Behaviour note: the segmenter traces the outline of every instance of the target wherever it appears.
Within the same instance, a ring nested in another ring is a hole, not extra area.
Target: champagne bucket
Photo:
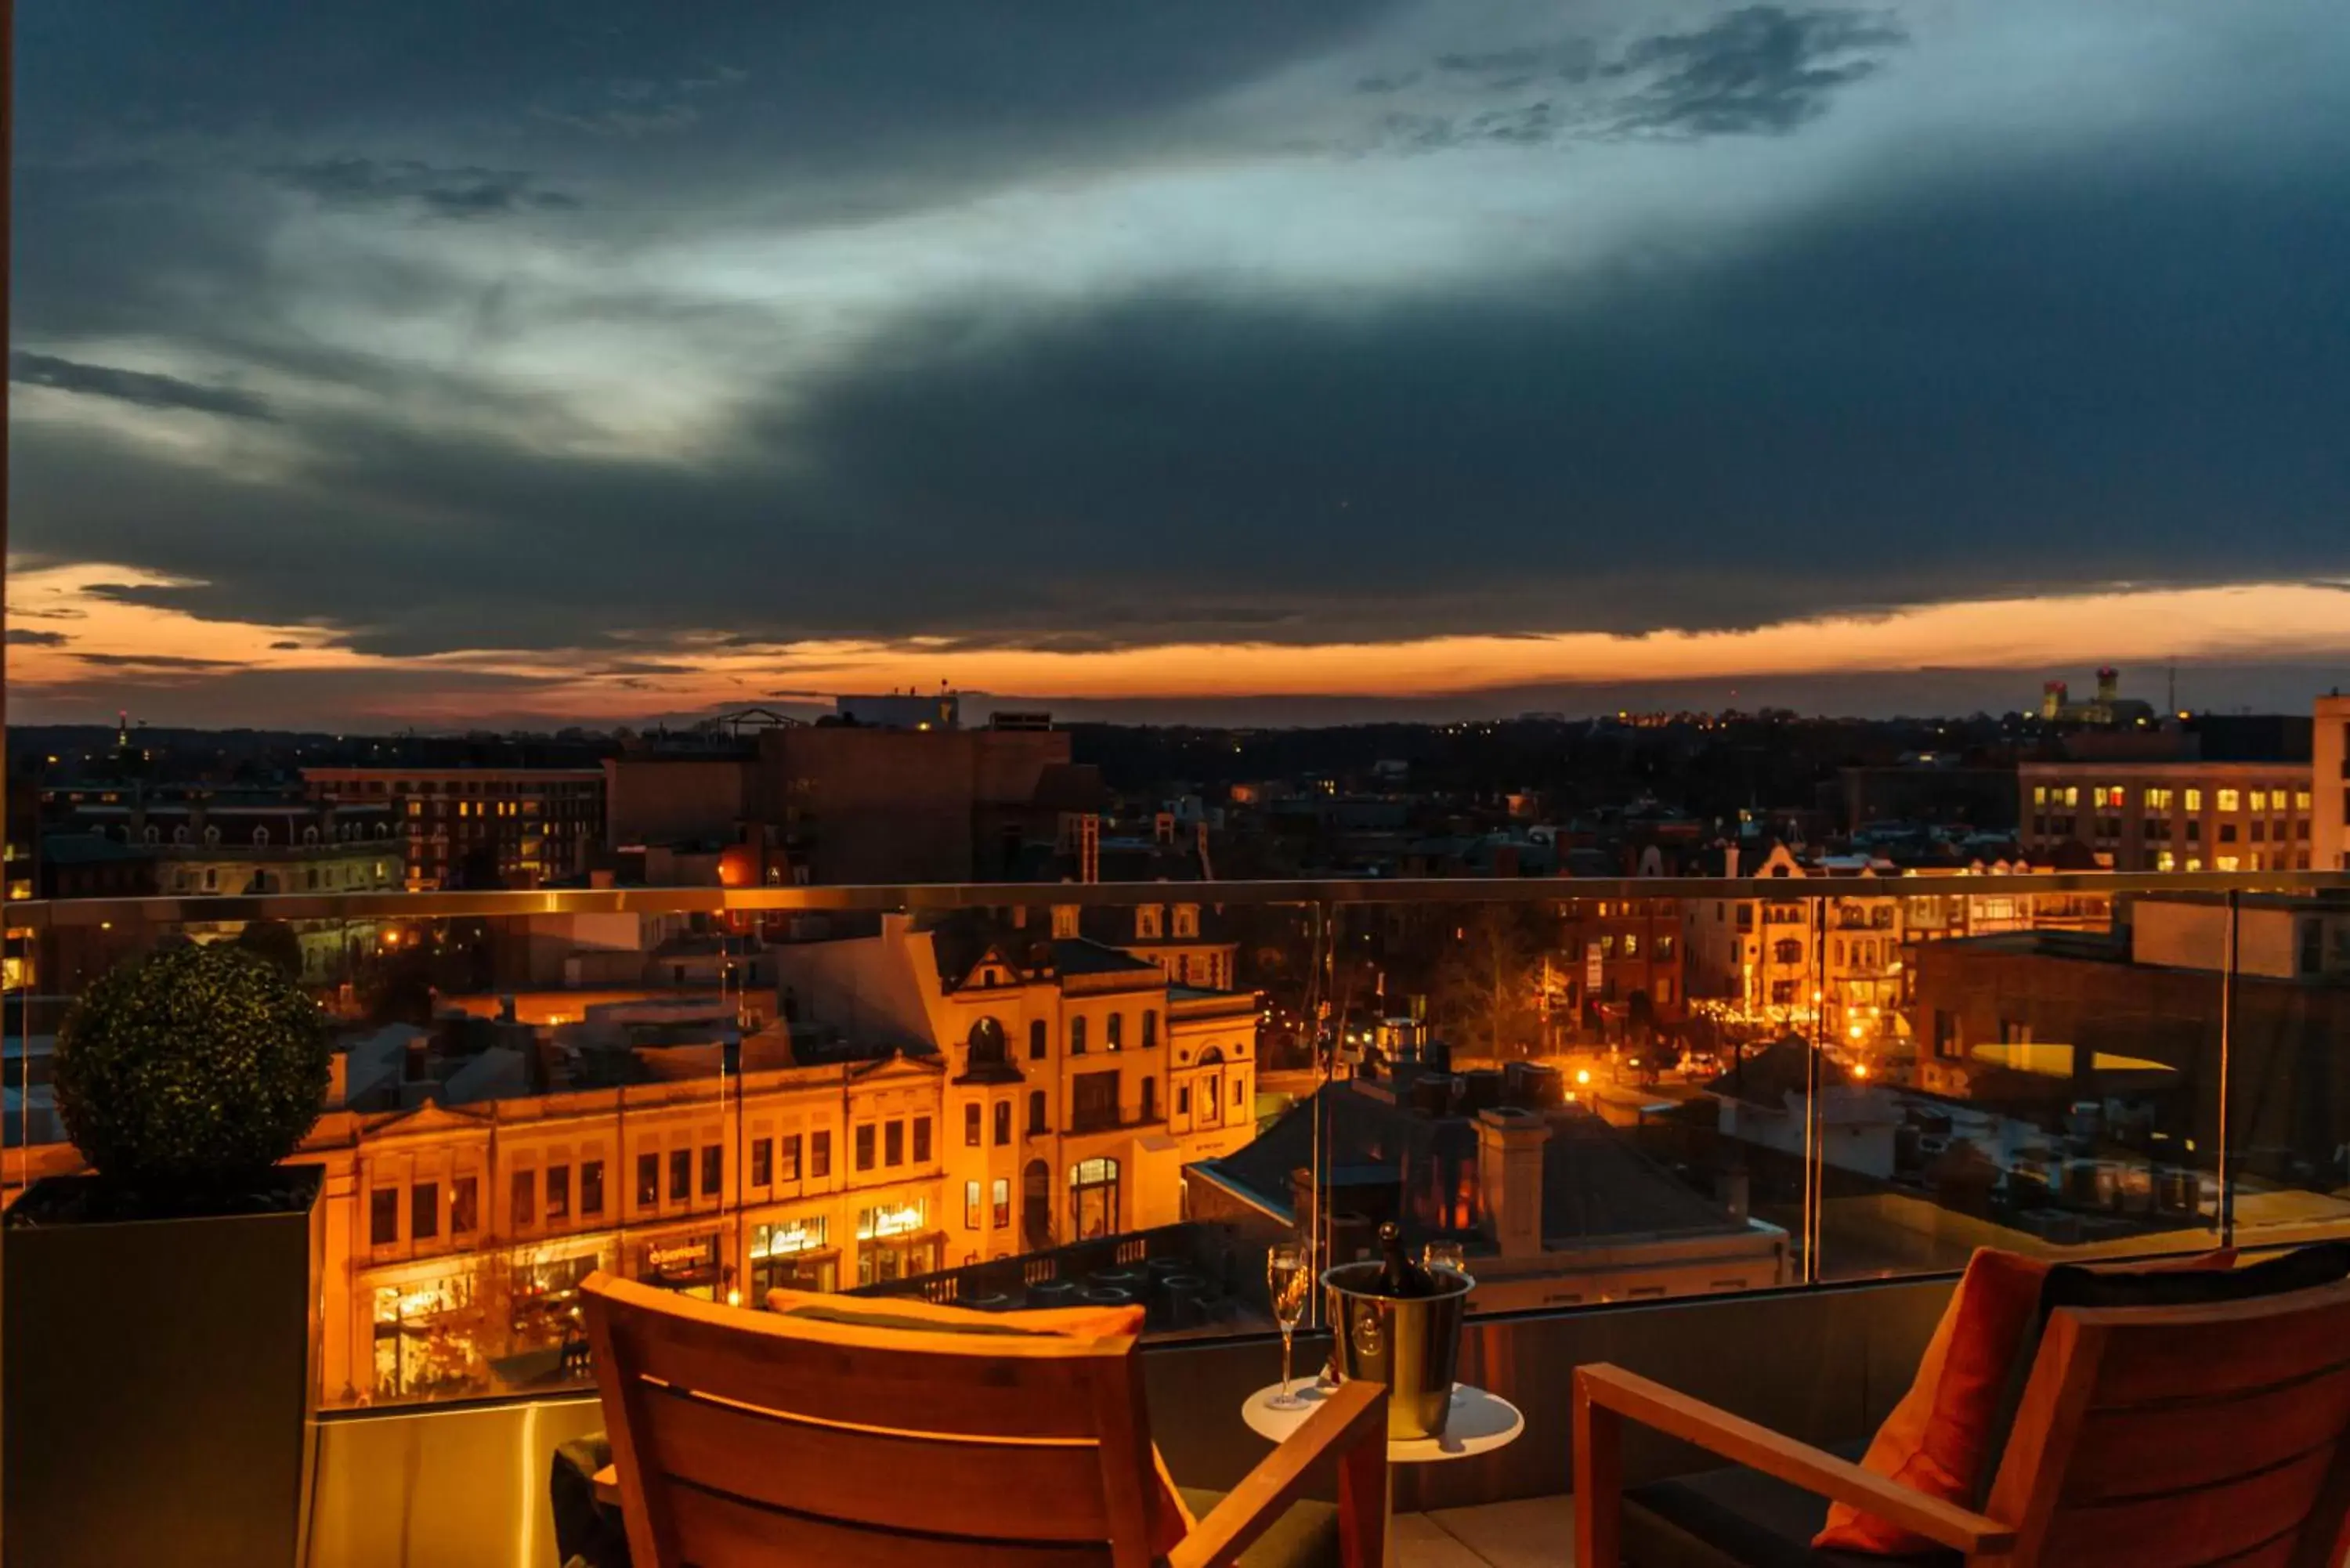
[[[1358,1378],[1386,1384],[1389,1390],[1388,1438],[1422,1439],[1441,1436],[1446,1428],[1468,1296],[1475,1282],[1465,1274],[1448,1270],[1431,1270],[1439,1293],[1427,1297],[1399,1298],[1379,1293],[1382,1263],[1373,1261],[1335,1266],[1323,1272],[1336,1371],[1341,1381]]]

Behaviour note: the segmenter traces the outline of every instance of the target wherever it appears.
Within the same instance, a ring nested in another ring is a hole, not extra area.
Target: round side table
[[[1389,1536],[1386,1561],[1392,1566],[1397,1557],[1392,1534],[1393,1469],[1395,1465],[1441,1462],[1493,1451],[1516,1439],[1524,1431],[1524,1417],[1513,1404],[1498,1396],[1471,1386],[1456,1383],[1443,1436],[1434,1438],[1390,1439],[1388,1445]],[[1305,1403],[1300,1409],[1278,1409],[1266,1403],[1281,1390],[1278,1383],[1255,1390],[1244,1402],[1242,1413],[1245,1423],[1256,1433],[1278,1444],[1302,1425],[1327,1396],[1310,1376],[1292,1384],[1292,1389]]]

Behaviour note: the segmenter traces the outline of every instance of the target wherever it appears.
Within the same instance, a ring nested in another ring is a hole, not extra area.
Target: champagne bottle
[[[1380,1225],[1378,1234],[1383,1258],[1378,1287],[1379,1293],[1398,1299],[1417,1299],[1435,1295],[1434,1282],[1423,1268],[1410,1261],[1404,1249],[1399,1227],[1392,1221]]]

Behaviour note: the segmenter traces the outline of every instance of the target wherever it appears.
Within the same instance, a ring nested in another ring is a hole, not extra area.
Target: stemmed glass
[[[1422,1261],[1424,1266],[1431,1272],[1441,1269],[1459,1274],[1465,1274],[1465,1254],[1462,1243],[1456,1241],[1430,1241],[1425,1244]]]
[[[1271,1246],[1267,1257],[1267,1277],[1272,1308],[1282,1333],[1282,1374],[1279,1392],[1266,1400],[1267,1408],[1293,1411],[1305,1407],[1308,1402],[1291,1392],[1293,1335],[1303,1315],[1313,1283],[1310,1248],[1299,1241],[1282,1241]]]

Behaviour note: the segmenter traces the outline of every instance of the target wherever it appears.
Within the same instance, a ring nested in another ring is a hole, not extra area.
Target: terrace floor
[[[1497,1503],[1399,1515],[1390,1524],[1399,1568],[1573,1568],[1573,1499],[1563,1494]]]

